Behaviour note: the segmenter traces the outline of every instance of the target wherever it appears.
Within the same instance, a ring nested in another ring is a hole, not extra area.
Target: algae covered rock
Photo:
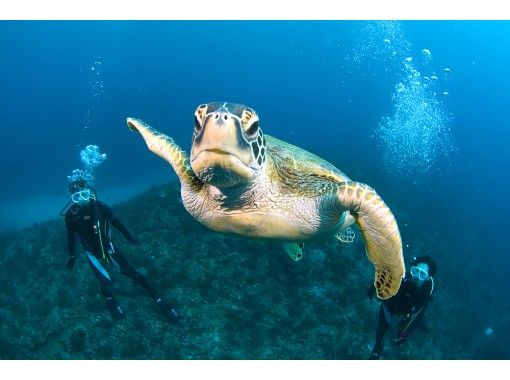
[[[145,274],[150,282],[175,304],[181,316],[180,324],[169,324],[145,293],[119,272],[111,269],[117,298],[128,316],[122,321],[112,321],[100,296],[98,284],[81,250],[73,272],[66,270],[66,236],[63,220],[56,220],[38,224],[18,232],[0,235],[0,244],[3,248],[0,260],[0,316],[0,358],[9,359],[359,359],[367,356],[374,341],[378,306],[366,298],[366,290],[372,280],[371,270],[358,257],[364,254],[363,244],[359,239],[350,245],[339,245],[337,240],[306,244],[303,258],[298,263],[291,260],[278,243],[212,232],[195,221],[183,208],[175,183],[156,187],[126,202],[113,206],[114,212],[141,242],[139,247],[128,244],[114,229],[113,238],[136,269]],[[451,358],[466,357],[466,347],[457,346],[441,326],[442,336],[417,333],[404,348],[388,348],[386,358]],[[431,304],[431,323],[446,322],[448,310]]]

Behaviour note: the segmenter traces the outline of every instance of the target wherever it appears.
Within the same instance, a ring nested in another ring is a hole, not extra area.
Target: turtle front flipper
[[[374,189],[364,184],[352,181],[348,181],[339,185],[338,192],[338,199],[342,207],[348,210],[355,219],[356,223],[360,230],[364,240],[368,258],[375,265],[375,279],[374,283],[379,299],[388,299],[397,293],[405,273],[402,245],[400,234],[394,215]]]
[[[173,139],[168,136],[157,131],[139,119],[127,118],[127,125],[130,130],[139,132],[145,141],[150,151],[151,151],[165,160],[170,163],[181,182],[196,190],[200,189],[202,184],[191,168],[188,155],[175,143]]]

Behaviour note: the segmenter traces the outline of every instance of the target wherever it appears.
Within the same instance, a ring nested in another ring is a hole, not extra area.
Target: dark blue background
[[[345,58],[359,37],[365,22],[346,21],[342,22],[168,22],[146,21],[117,22],[95,21],[19,22],[0,22],[0,109],[3,137],[0,142],[3,157],[0,172],[4,185],[0,189],[0,197],[6,202],[41,195],[62,193],[70,170],[80,166],[78,151],[89,143],[98,144],[109,158],[98,172],[98,190],[136,182],[139,177],[149,175],[156,182],[165,181],[170,170],[167,165],[146,152],[140,141],[125,128],[125,117],[136,116],[169,134],[189,150],[193,110],[197,104],[214,100],[240,102],[254,107],[260,115],[265,132],[296,143],[332,161],[352,177],[372,184],[391,202],[392,193],[383,188],[395,182],[399,189],[398,199],[403,202],[402,194],[420,192],[422,211],[430,211],[431,202],[444,215],[454,218],[468,210],[471,214],[466,226],[506,225],[508,182],[505,172],[508,161],[508,115],[510,80],[506,72],[509,66],[510,26],[508,22],[468,22],[422,21],[401,23],[415,54],[425,47],[432,50],[436,67],[451,66],[454,73],[449,84],[452,140],[460,153],[448,162],[438,162],[429,177],[421,178],[421,189],[412,188],[416,178],[393,178],[389,182],[380,161],[382,154],[374,140],[369,137],[383,116],[392,113],[391,96],[396,76],[368,75],[362,67],[347,71]],[[94,98],[89,81],[96,78],[89,68],[101,56],[104,94]]]
[[[0,172],[4,185],[0,189],[0,196],[4,202],[38,195],[62,193],[70,170],[80,166],[78,150],[91,143],[99,145],[108,155],[108,160],[98,171],[98,190],[137,181],[140,177],[150,175],[156,182],[166,180],[169,166],[147,153],[140,140],[125,128],[125,117],[139,117],[174,137],[184,148],[189,149],[193,112],[196,105],[213,100],[240,102],[254,107],[260,115],[265,132],[296,143],[332,161],[352,177],[370,183],[382,193],[390,204],[392,195],[383,188],[396,183],[400,189],[397,200],[404,201],[403,194],[410,192],[414,201],[418,192],[425,211],[430,211],[431,205],[450,217],[468,210],[471,214],[466,226],[506,225],[508,182],[505,172],[508,162],[509,124],[508,119],[510,79],[505,73],[509,66],[510,26],[509,22],[470,22],[422,21],[401,23],[416,53],[425,47],[433,51],[436,67],[452,66],[454,74],[449,84],[452,140],[460,153],[448,162],[438,162],[429,176],[420,178],[421,189],[412,188],[416,178],[388,177],[380,163],[382,155],[380,148],[370,136],[382,117],[392,113],[391,95],[396,76],[367,75],[362,66],[347,72],[345,59],[366,22],[167,22],[145,21],[117,22],[95,21],[19,22],[0,22],[0,109],[3,137],[0,142],[3,157]],[[101,56],[104,94],[94,98],[89,81],[96,79],[90,67]]]

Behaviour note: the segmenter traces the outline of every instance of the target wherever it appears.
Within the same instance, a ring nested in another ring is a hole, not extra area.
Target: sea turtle
[[[193,217],[212,230],[257,238],[268,238],[294,244],[317,238],[332,236],[356,223],[363,237],[368,258],[375,265],[375,278],[374,285],[379,298],[386,299],[397,293],[405,271],[400,233],[394,215],[375,191],[368,185],[352,181],[336,167],[317,156],[288,143],[264,134],[259,126],[259,118],[255,110],[241,104],[214,102],[197,106],[195,113],[191,153],[190,157],[169,137],[157,131],[137,118],[126,118],[129,129],[140,133],[151,151],[167,161],[174,169],[181,183],[181,196],[185,208]]]

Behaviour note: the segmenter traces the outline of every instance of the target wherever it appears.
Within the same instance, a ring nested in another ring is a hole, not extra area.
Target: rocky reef
[[[378,303],[367,298],[367,289],[372,281],[373,267],[366,258],[363,243],[359,234],[352,244],[342,244],[335,240],[306,244],[303,259],[295,263],[276,243],[216,233],[205,228],[188,215],[181,203],[177,183],[156,187],[126,202],[113,206],[114,212],[142,243],[140,247],[132,246],[115,230],[113,239],[133,265],[175,305],[181,316],[179,324],[168,323],[144,291],[118,272],[111,270],[117,298],[126,311],[127,319],[112,321],[99,292],[99,287],[81,249],[73,272],[66,269],[66,236],[63,220],[48,221],[20,231],[1,235],[0,280],[0,358],[7,359],[361,359],[367,357],[374,342]],[[471,326],[456,313],[464,306],[453,290],[446,292],[447,282],[438,282],[442,286],[427,310],[427,325],[434,331],[428,334],[418,329],[406,344],[394,348],[389,337],[383,354],[386,359],[445,359],[470,358],[479,350],[479,342],[471,338],[462,340],[461,330]]]

